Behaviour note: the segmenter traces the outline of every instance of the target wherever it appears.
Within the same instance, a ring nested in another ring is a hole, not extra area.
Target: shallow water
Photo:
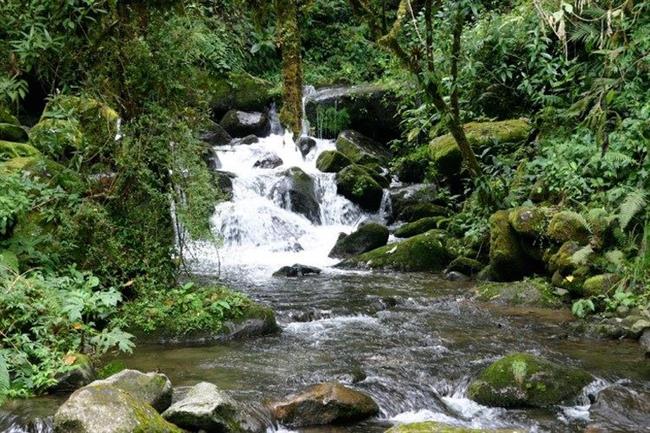
[[[357,425],[300,430],[306,432],[382,432],[393,423],[429,419],[475,427],[519,427],[532,432],[580,432],[588,422],[589,395],[616,381],[636,389],[649,388],[650,368],[636,343],[625,341],[596,341],[577,338],[568,334],[564,323],[572,318],[568,312],[481,304],[471,300],[473,283],[450,282],[429,274],[406,274],[341,271],[327,267],[336,262],[326,256],[340,230],[350,232],[363,218],[383,219],[383,214],[367,215],[336,193],[332,175],[317,173],[313,164],[318,152],[334,147],[332,142],[319,140],[316,150],[303,159],[284,137],[274,135],[253,146],[220,148],[219,155],[224,170],[236,172],[233,203],[218,204],[212,221],[217,235],[225,240],[220,250],[202,243],[190,246],[195,272],[208,282],[219,279],[274,309],[282,329],[281,334],[211,346],[173,347],[139,344],[135,354],[124,358],[128,367],[148,371],[157,370],[167,374],[177,388],[203,381],[210,381],[231,392],[236,399],[256,405],[283,396],[311,384],[336,379],[371,394],[381,406],[380,417]],[[506,410],[483,407],[465,398],[469,380],[491,362],[511,351],[528,351],[562,363],[586,368],[596,379],[578,400],[567,406],[544,410]],[[299,166],[315,178],[323,224],[314,224],[280,206],[273,189],[288,166]],[[50,418],[63,396],[8,403],[0,412],[0,432],[51,432]],[[322,275],[299,279],[271,278],[271,273],[278,267],[296,262],[325,267]],[[286,160],[283,166],[273,170],[251,169],[256,158],[272,150]],[[296,319],[309,311],[316,320],[305,322]]]

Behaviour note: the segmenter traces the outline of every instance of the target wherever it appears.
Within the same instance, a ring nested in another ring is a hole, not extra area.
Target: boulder
[[[74,392],[70,397],[57,411],[54,417],[54,433],[182,433],[181,429],[168,422],[152,407],[123,389],[104,383],[95,382]]]
[[[201,143],[202,150],[201,157],[203,161],[210,171],[215,171],[221,168],[221,163],[219,159],[218,155],[213,146],[210,145],[204,142]]]
[[[314,179],[298,167],[292,167],[280,174],[281,178],[271,189],[271,194],[275,202],[283,208],[302,215],[314,223],[321,223],[320,206],[316,196]]]
[[[234,141],[230,144],[237,145],[251,145],[259,142],[259,138],[255,135],[251,134],[244,137],[233,140]]]
[[[408,223],[403,225],[399,227],[395,230],[394,235],[399,238],[408,238],[425,232],[430,230],[439,228],[439,224],[443,218],[439,217],[425,217],[413,222]]]
[[[557,295],[553,287],[544,279],[537,278],[513,282],[500,283],[494,282],[486,282],[479,284],[476,290],[478,300],[485,302],[490,302],[498,304],[550,308],[561,308],[563,305],[562,298]]]
[[[393,427],[384,433],[523,433],[523,430],[511,429],[481,429],[445,424],[433,421],[424,421],[415,423],[401,424]]]
[[[386,245],[389,235],[388,229],[383,225],[375,223],[366,223],[350,234],[339,237],[335,245],[329,253],[329,257],[340,258],[345,258],[373,250],[382,246]]]
[[[405,207],[422,203],[426,203],[445,204],[438,202],[438,194],[435,185],[431,184],[417,184],[399,188],[391,189],[390,196],[392,212],[392,223]]]
[[[54,392],[71,392],[94,381],[96,378],[96,373],[89,356],[82,354],[76,353],[65,356],[64,360],[72,369],[56,377],[57,383],[52,390]]]
[[[29,138],[26,131],[21,126],[13,124],[0,122],[0,140],[3,140],[22,143],[27,142]]]
[[[335,382],[329,382],[312,386],[299,393],[288,396],[281,400],[271,404],[270,409],[275,419],[285,425],[292,427],[299,427],[359,421],[377,414],[380,409],[371,397],[363,393],[344,386]]]
[[[599,392],[596,396],[596,400],[591,406],[589,410],[591,420],[594,424],[590,426],[595,430],[592,431],[615,433],[622,432],[645,432],[650,431],[650,393],[647,391],[637,391],[626,387],[622,385],[612,385]]]
[[[302,136],[297,140],[296,145],[298,149],[301,153],[304,158],[316,147],[316,141],[312,137]]]
[[[336,150],[342,153],[355,163],[360,164],[378,164],[383,166],[387,165],[391,157],[390,152],[380,143],[353,130],[347,130],[340,133],[336,141]]]
[[[162,414],[163,418],[181,428],[191,431],[203,430],[209,432],[243,433],[248,432],[263,432],[267,429],[262,423],[245,414],[240,405],[227,394],[212,383],[201,382],[191,388],[183,398],[172,405]]]
[[[307,95],[305,103],[305,111],[307,119],[311,125],[322,125],[324,114],[329,110],[333,110],[343,116],[345,121],[344,127],[352,128],[369,137],[379,140],[391,140],[399,137],[401,133],[400,120],[398,113],[398,99],[394,92],[381,85],[373,84],[366,84],[350,87],[341,87],[320,89],[311,95]],[[322,134],[323,138],[334,138],[340,129],[329,127],[322,127],[318,132]]]
[[[346,167],[351,165],[352,161],[346,156],[340,152],[335,150],[330,150],[324,151],[318,156],[316,163],[316,167],[321,171],[327,173],[337,173]]]
[[[0,105],[0,122],[3,123],[15,125],[20,126],[20,122],[19,121],[11,112],[11,111],[2,105]]]
[[[273,153],[268,153],[256,161],[253,166],[254,168],[273,169],[278,167],[282,165],[283,161],[277,154]]]
[[[171,382],[167,376],[163,374],[153,372],[143,373],[137,370],[126,369],[105,379],[93,382],[91,385],[108,385],[122,390],[130,394],[135,398],[144,402],[160,412],[168,408],[171,404],[173,391]]]
[[[314,267],[299,264],[295,264],[291,266],[285,266],[281,268],[277,271],[273,273],[273,277],[300,277],[308,275],[316,275],[321,273],[321,269]]]
[[[61,159],[69,157],[74,153],[82,152],[86,146],[86,140],[81,129],[80,124],[77,120],[73,119],[45,118],[40,120],[30,131],[30,143],[37,149],[44,154],[54,159]]]
[[[544,236],[546,232],[552,212],[549,208],[526,206],[512,209],[509,214],[509,221],[515,232],[519,235],[535,239]]]
[[[583,370],[558,364],[526,353],[512,353],[498,360],[482,371],[478,377],[469,384],[468,394],[471,399],[486,406],[511,408],[532,407],[545,407],[569,401],[577,396],[585,385],[591,382],[592,377]]]
[[[232,72],[225,76],[212,82],[209,90],[212,103],[212,108],[215,118],[219,118],[232,109],[247,111],[265,112],[273,102],[275,97],[272,84],[265,80],[243,73]]]
[[[364,169],[357,165],[350,165],[336,174],[337,193],[342,195],[352,202],[357,204],[365,211],[375,212],[380,208],[383,196],[383,190],[380,184],[376,182],[370,174]]]
[[[397,221],[412,222],[425,218],[447,216],[449,212],[447,208],[431,203],[419,203],[415,204],[410,204],[403,207],[397,216]]]
[[[431,272],[441,272],[453,258],[446,245],[445,237],[437,230],[431,230],[425,233],[418,235],[397,243],[390,244],[360,255],[347,259],[336,266],[342,268],[356,268],[387,269],[408,272],[426,271]]]
[[[393,164],[392,171],[402,183],[420,183],[424,181],[429,174],[429,167],[431,163],[427,146],[421,146],[421,147],[407,155],[396,160]]]
[[[549,238],[561,244],[571,240],[583,245],[588,244],[590,239],[591,234],[584,217],[575,212],[569,211],[562,211],[555,214],[551,219],[548,226],[547,234]]]
[[[220,125],[233,137],[237,137],[242,138],[251,135],[262,137],[269,135],[271,127],[269,119],[266,114],[259,112],[249,112],[233,110],[229,110],[223,117],[220,122]]]
[[[212,172],[213,180],[214,185],[218,188],[219,192],[223,195],[223,198],[227,201],[232,200],[233,194],[233,179],[237,176],[233,173],[225,171],[218,170]]]
[[[527,263],[515,232],[509,222],[509,211],[500,210],[493,214],[489,219],[490,231],[490,249],[489,253],[491,273],[497,279],[503,281],[509,281],[516,280],[527,274]]]
[[[460,256],[454,259],[447,267],[445,271],[447,272],[458,272],[465,275],[469,276],[473,276],[479,273],[483,267],[483,264],[477,260],[468,257]]]
[[[610,273],[606,273],[593,276],[586,279],[583,284],[583,290],[582,292],[585,297],[604,295],[616,286],[616,284],[620,281],[620,277],[618,275]]]
[[[229,144],[232,140],[232,138],[228,132],[219,124],[214,123],[211,130],[200,135],[199,139],[205,142],[212,146],[221,146]]]
[[[502,144],[513,144],[509,147],[513,152],[518,146],[518,144],[527,140],[532,130],[531,124],[525,119],[515,119],[493,122],[471,122],[463,126],[468,140],[474,151],[480,153],[489,146],[493,146],[495,142]],[[462,162],[462,156],[460,150],[451,134],[446,134],[432,140],[429,146],[429,156],[433,170],[441,175],[449,177],[457,176],[461,172]]]
[[[0,140],[0,161],[6,161],[14,158],[23,157],[34,157],[39,155],[40,153],[37,149],[30,145],[25,143],[19,143]]]
[[[641,347],[646,358],[650,358],[650,329],[645,329],[642,333],[639,339],[639,343]]]

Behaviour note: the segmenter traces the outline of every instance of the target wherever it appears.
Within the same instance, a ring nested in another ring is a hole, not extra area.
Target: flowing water
[[[450,282],[432,275],[342,271],[331,267],[336,261],[326,257],[340,232],[349,232],[366,219],[384,220],[385,214],[365,215],[358,207],[336,194],[334,175],[321,173],[314,167],[317,154],[335,146],[332,141],[318,140],[315,148],[304,158],[287,135],[275,134],[252,145],[223,146],[217,149],[221,169],[233,173],[233,201],[216,205],[212,222],[215,232],[223,241],[219,248],[209,243],[195,243],[186,251],[195,272],[207,281],[218,279],[274,308],[282,329],[281,334],[217,345],[196,347],[139,345],[135,355],[123,358],[129,367],[147,371],[158,370],[168,375],[176,387],[208,380],[231,392],[239,400],[252,403],[280,397],[314,383],[336,379],[371,394],[381,406],[380,417],[355,425],[301,430],[312,432],[382,432],[393,423],[432,419],[458,425],[481,427],[517,426],[531,432],[580,432],[588,422],[590,398],[604,387],[617,382],[639,390],[649,387],[650,367],[642,358],[637,344],[626,341],[596,341],[580,339],[568,335],[563,324],[571,318],[568,313],[527,308],[499,308],[471,301],[472,282]],[[583,367],[597,378],[572,405],[543,410],[506,410],[483,407],[466,398],[468,381],[488,364],[509,351],[528,351],[562,363]],[[0,414],[0,430],[7,432],[51,432],[50,418],[62,398],[49,398],[9,403]],[[314,178],[314,193],[319,203],[319,225],[292,211],[292,204],[281,187],[284,173],[289,167],[298,167]],[[322,275],[295,279],[270,277],[274,269],[295,263],[323,267]],[[275,169],[252,168],[255,162],[271,153],[278,155],[284,163]],[[269,428],[288,431],[281,425]]]

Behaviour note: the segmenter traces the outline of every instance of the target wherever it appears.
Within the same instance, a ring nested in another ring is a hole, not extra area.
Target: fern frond
[[[628,194],[621,205],[618,218],[621,228],[625,229],[633,218],[637,214],[647,205],[647,192],[640,189],[636,189]]]
[[[577,266],[585,265],[587,262],[590,256],[593,252],[593,248],[589,245],[588,245],[578,250],[572,255],[570,259],[572,263]]]

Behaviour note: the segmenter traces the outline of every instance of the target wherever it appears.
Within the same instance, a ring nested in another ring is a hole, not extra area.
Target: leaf
[[[0,402],[10,387],[10,378],[6,361],[3,354],[0,353]]]
[[[646,197],[647,193],[643,190],[637,189],[628,194],[621,205],[619,215],[619,220],[621,229],[625,229],[636,214],[646,206]]]

